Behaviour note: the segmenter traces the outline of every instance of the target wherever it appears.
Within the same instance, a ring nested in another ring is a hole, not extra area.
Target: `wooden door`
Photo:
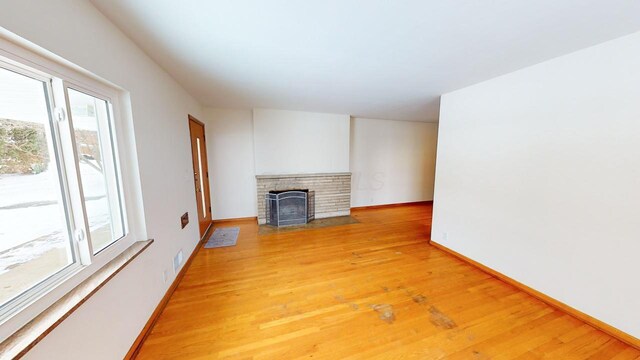
[[[193,117],[189,114],[189,123],[193,163],[195,191],[197,207],[200,237],[204,237],[212,221],[210,191],[205,133],[204,128],[204,124]]]

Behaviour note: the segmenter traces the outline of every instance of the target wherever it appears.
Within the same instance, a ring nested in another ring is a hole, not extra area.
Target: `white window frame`
[[[0,339],[6,338],[54,303],[80,283],[128,248],[137,241],[146,239],[146,233],[139,178],[130,104],[128,92],[109,82],[96,76],[81,68],[0,28],[0,65],[11,70],[46,83],[51,108],[63,108],[67,118],[63,121],[54,121],[54,140],[60,171],[66,174],[60,181],[69,181],[65,186],[80,190],[64,193],[64,202],[75,210],[65,209],[73,229],[83,229],[85,236],[86,246],[79,246],[75,233],[70,234],[76,257],[73,263],[9,302],[0,316]],[[119,184],[125,236],[117,240],[95,254],[88,238],[88,225],[83,197],[77,195],[82,193],[72,122],[67,92],[70,88],[104,100],[110,104],[111,126],[117,173]]]
[[[74,132],[73,119],[71,112],[71,103],[69,99],[69,90],[74,90],[107,102],[109,115],[110,138],[112,150],[115,154],[115,166],[118,189],[118,197],[120,198],[122,215],[124,220],[124,228],[125,238],[128,233],[128,226],[127,215],[122,176],[120,168],[120,155],[118,143],[118,138],[115,126],[115,115],[114,111],[117,107],[117,98],[116,94],[107,94],[97,92],[78,83],[70,81],[63,81],[63,83],[58,85],[58,91],[62,90],[63,94],[59,95],[66,105],[65,109],[69,131],[64,130],[73,137]],[[75,207],[83,209],[83,217],[76,220],[83,221],[84,225],[85,238],[90,238],[90,233],[88,220],[84,198],[84,193],[83,186],[78,185],[80,198],[76,200]],[[87,247],[83,250],[88,250],[89,254],[81,254],[83,263],[92,263],[95,256],[104,251],[117,242],[122,238],[116,240],[97,252],[94,252],[92,241],[87,241]],[[78,153],[75,138],[68,139],[74,150],[69,149],[68,153],[73,155],[75,164],[78,164]],[[80,183],[81,178],[78,169],[76,176]],[[62,81],[60,78],[56,80]]]

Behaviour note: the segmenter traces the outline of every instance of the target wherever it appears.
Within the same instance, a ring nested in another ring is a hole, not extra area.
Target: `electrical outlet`
[[[173,263],[174,273],[176,273],[177,274],[179,270],[183,260],[183,253],[181,249],[174,257],[173,259]]]

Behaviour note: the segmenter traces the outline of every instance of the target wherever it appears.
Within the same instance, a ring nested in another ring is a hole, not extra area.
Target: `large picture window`
[[[114,122],[114,107],[109,95],[86,89],[66,80],[0,57],[0,320],[9,316],[77,271],[93,263],[103,250],[127,235],[127,223]]]

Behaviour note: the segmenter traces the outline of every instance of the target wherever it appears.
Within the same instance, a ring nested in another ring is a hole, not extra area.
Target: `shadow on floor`
[[[258,233],[260,235],[266,235],[287,232],[310,229],[330,227],[346,225],[351,224],[360,223],[360,221],[355,218],[351,216],[341,216],[339,217],[335,217],[319,219],[316,219],[307,224],[282,227],[277,227],[269,225],[260,225]]]

